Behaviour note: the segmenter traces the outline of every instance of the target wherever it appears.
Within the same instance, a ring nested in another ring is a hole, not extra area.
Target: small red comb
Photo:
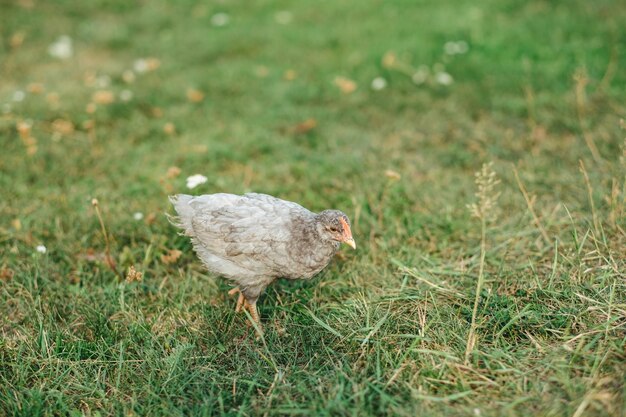
[[[345,220],[344,218],[340,217],[339,220],[344,230],[344,235],[347,237],[351,238],[352,236],[351,229],[349,225]]]

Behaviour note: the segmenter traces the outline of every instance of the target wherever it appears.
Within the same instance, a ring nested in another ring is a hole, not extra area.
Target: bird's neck
[[[324,235],[320,232],[321,224],[318,223],[315,218],[311,218],[304,221],[294,222],[292,230],[292,244],[289,249],[291,257],[299,263],[301,269],[298,278],[309,278],[320,272],[330,261],[339,247],[339,242],[324,239]]]
[[[331,249],[336,250],[339,246],[339,242],[327,239],[324,232],[324,227],[315,216],[309,218],[294,222],[292,229],[294,243],[295,243],[303,248],[315,248],[322,251]]]

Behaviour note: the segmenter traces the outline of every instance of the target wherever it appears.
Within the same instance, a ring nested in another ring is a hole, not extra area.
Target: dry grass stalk
[[[586,86],[589,81],[585,68],[581,68],[574,74],[576,102],[577,114],[584,139],[588,148],[590,151],[595,161],[600,164],[603,161],[593,138],[584,123],[584,121],[586,110]]]
[[[481,222],[481,233],[480,256],[479,272],[476,286],[474,303],[470,328],[466,346],[465,357],[465,365],[469,364],[469,357],[475,346],[477,340],[476,333],[476,319],[480,295],[485,280],[484,271],[486,252],[486,232],[488,222],[495,220],[496,215],[497,201],[500,193],[495,191],[495,188],[500,181],[497,179],[496,174],[492,167],[494,163],[490,162],[483,165],[480,171],[475,174],[476,177],[475,182],[478,189],[475,195],[478,199],[477,203],[470,204],[467,206],[473,216],[479,218]]]
[[[115,262],[111,255],[110,242],[108,234],[104,223],[103,218],[99,209],[99,203],[97,199],[93,197],[92,201],[92,205],[94,208],[100,224],[105,243],[105,262],[110,269],[117,275],[120,280],[124,280],[124,278],[118,270]]]
[[[579,162],[580,166],[580,170],[584,177],[584,178],[588,193],[588,197],[591,209],[594,228],[594,231],[597,237],[600,237],[601,235],[600,231],[601,229],[597,215],[593,198],[593,189],[586,169],[583,161],[581,159]]]
[[[534,223],[540,232],[545,242],[550,246],[550,239],[545,229],[542,225],[534,209],[532,200],[528,194],[526,189],[520,179],[517,169],[513,167],[514,174],[519,188],[526,202],[528,208],[533,218]]]

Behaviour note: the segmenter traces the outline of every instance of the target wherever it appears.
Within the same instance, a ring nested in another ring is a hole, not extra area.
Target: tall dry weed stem
[[[626,234],[626,232],[620,227],[619,222],[624,219],[624,214],[626,203],[626,137],[625,135],[621,148],[621,153],[619,159],[619,178],[613,180],[613,184],[609,201],[611,208],[609,215],[609,219],[612,225],[618,229],[622,234]],[[626,131],[626,120],[620,118],[620,128],[624,131]]]
[[[585,68],[579,68],[576,72],[573,77],[575,85],[576,109],[582,134],[586,144],[593,158],[599,165],[603,162],[594,140],[588,128],[585,117],[587,116],[587,102],[586,87],[589,82],[589,79]]]
[[[493,171],[493,162],[488,162],[490,163],[483,164],[481,170],[475,173],[475,183],[478,189],[475,195],[478,201],[475,203],[467,205],[468,208],[472,216],[487,222],[494,220],[497,214],[497,200],[499,197],[500,193],[495,191],[496,186],[500,182],[497,178],[495,171]]]
[[[102,215],[99,208],[99,201],[94,197],[91,202],[93,206],[100,224],[101,229],[105,244],[105,260],[107,265],[115,274],[120,280],[124,280],[124,278],[120,272],[118,271],[117,266],[111,254],[110,244],[110,240],[104,222]]]
[[[623,141],[621,147],[621,153],[619,159],[619,164],[621,180],[623,181],[623,186],[626,190],[626,136],[624,136]],[[626,119],[620,119],[620,129],[626,133]]]
[[[496,191],[496,186],[500,183],[493,168],[493,163],[490,162],[483,165],[480,171],[475,174],[475,183],[477,187],[476,197],[478,201],[467,206],[472,216],[480,219],[481,227],[480,259],[479,270],[475,293],[475,297],[469,334],[468,336],[465,354],[465,365],[469,364],[469,357],[475,346],[476,340],[476,319],[480,296],[485,279],[484,274],[484,269],[486,253],[486,235],[488,223],[496,219],[497,213],[497,201],[500,193]]]

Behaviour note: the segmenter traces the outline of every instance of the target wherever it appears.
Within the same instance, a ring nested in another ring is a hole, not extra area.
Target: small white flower
[[[133,218],[138,221],[142,220],[144,216],[142,212],[136,212],[133,214]]]
[[[64,35],[61,36],[53,43],[48,47],[48,54],[54,58],[63,59],[70,59],[73,55],[73,50],[72,39],[68,36]]]
[[[446,86],[451,85],[454,81],[452,76],[448,73],[444,71],[435,74],[435,79],[438,84]]]
[[[40,253],[44,254],[48,251],[47,250],[46,246],[42,245],[38,245],[36,248],[36,251]]]
[[[462,40],[457,42],[449,41],[444,44],[444,52],[449,55],[464,54],[468,52],[469,48],[468,43]]]
[[[142,58],[134,61],[133,66],[134,71],[141,74],[146,72],[149,70],[149,66],[147,60]]]
[[[24,91],[20,90],[16,90],[13,94],[12,98],[14,102],[20,102],[24,100],[26,95]]]
[[[474,407],[473,412],[475,416],[480,416],[481,414],[481,410],[479,408],[475,408]]]
[[[120,100],[125,102],[129,101],[133,98],[133,94],[132,91],[125,89],[120,92]]]
[[[381,77],[376,77],[376,78],[372,80],[371,87],[374,90],[379,91],[387,87],[387,82],[385,78]]]
[[[449,41],[444,44],[444,52],[449,55],[453,55],[457,53],[457,46],[456,42]]]
[[[225,13],[216,13],[216,14],[212,16],[210,21],[213,26],[220,27],[225,26],[229,23],[230,19],[229,15]]]
[[[274,16],[276,22],[280,24],[285,25],[290,24],[293,19],[293,14],[289,11],[284,10],[282,11],[278,11]]]
[[[192,189],[198,186],[199,185],[207,182],[207,177],[200,174],[196,174],[191,176],[186,179],[186,182],[187,188]]]

